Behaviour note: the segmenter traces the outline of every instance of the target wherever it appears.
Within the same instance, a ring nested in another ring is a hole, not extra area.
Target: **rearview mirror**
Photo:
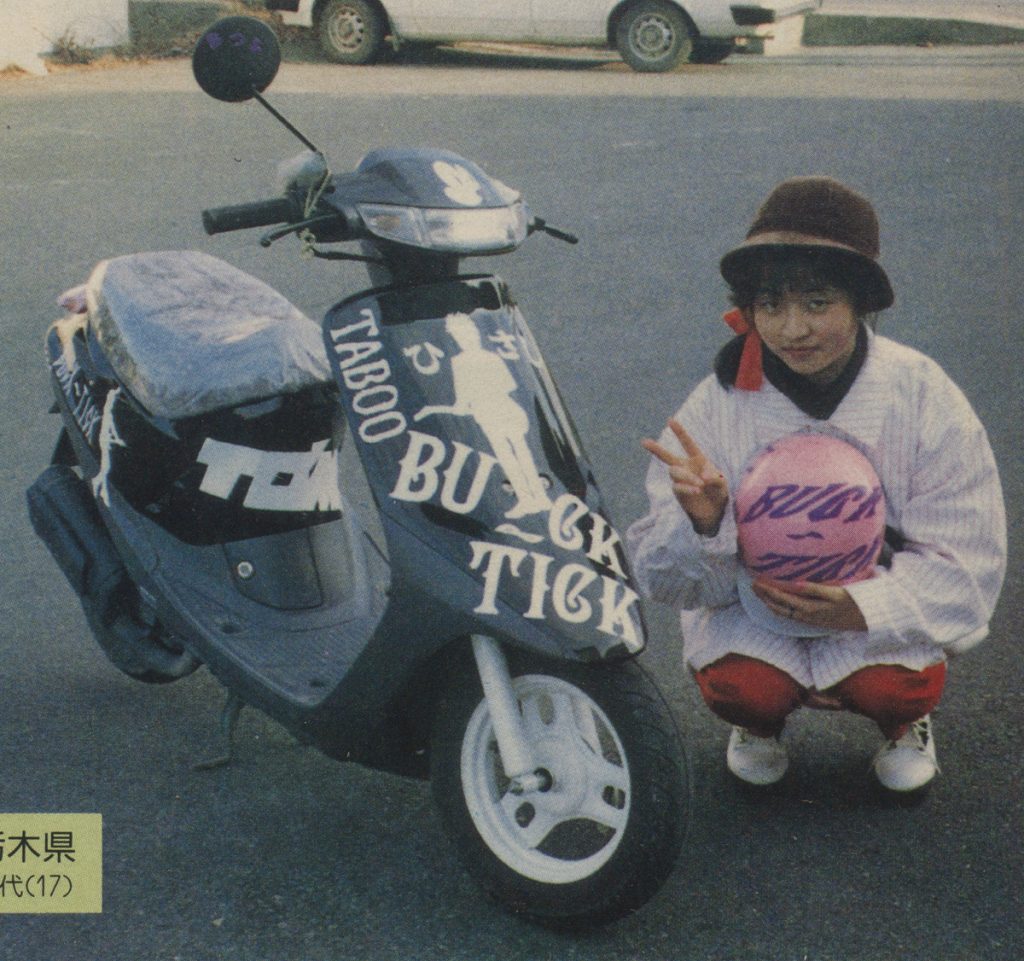
[[[200,38],[194,50],[192,59],[193,73],[198,84],[207,94],[221,101],[238,102],[247,100],[266,89],[275,77],[281,62],[280,48],[276,35],[263,21],[250,17],[234,16],[221,19],[211,26]]]

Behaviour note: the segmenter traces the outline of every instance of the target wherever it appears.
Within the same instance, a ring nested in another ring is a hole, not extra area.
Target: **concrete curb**
[[[809,14],[805,19],[802,42],[805,47],[839,46],[876,46],[899,45],[927,46],[938,45],[992,45],[1024,43],[1024,27],[944,18],[898,17],[843,14]]]

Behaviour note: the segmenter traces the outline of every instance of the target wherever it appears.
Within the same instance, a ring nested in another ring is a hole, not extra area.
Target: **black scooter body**
[[[87,316],[60,321],[46,338],[54,390],[66,429],[54,463],[77,463],[95,495],[96,516],[53,522],[54,503],[68,504],[66,493],[42,506],[41,483],[29,496],[37,529],[68,574],[68,541],[87,544],[110,565],[118,557],[165,629],[234,692],[331,756],[407,770],[409,761],[393,743],[406,706],[434,690],[429,672],[443,668],[445,649],[474,633],[557,659],[591,660],[626,656],[642,648],[646,637],[618,538],[604,517],[592,471],[525,322],[500,279],[480,276],[369,291],[339,303],[324,319],[323,335],[337,390],[322,382],[279,399],[264,399],[175,421],[149,414],[118,378]],[[247,443],[287,449],[300,466],[318,444],[335,453],[341,444],[344,417],[379,513],[385,544],[372,544],[342,492],[309,510],[247,510],[256,480],[241,473],[224,483],[226,467],[212,459],[208,449],[251,450]],[[510,416],[543,487],[535,504],[510,484],[493,449]],[[482,364],[485,391],[498,399],[495,411],[436,412],[416,421],[426,407],[454,406],[453,359]],[[110,587],[98,598],[82,574],[68,577],[96,618],[115,593]],[[462,349],[448,328],[454,315],[464,327]]]

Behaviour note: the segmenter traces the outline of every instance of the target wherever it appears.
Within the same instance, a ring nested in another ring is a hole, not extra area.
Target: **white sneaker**
[[[903,736],[882,746],[876,755],[873,765],[876,776],[883,787],[896,792],[911,792],[919,790],[929,784],[939,770],[934,739],[931,728],[930,716],[914,722]]]
[[[788,769],[789,761],[787,753],[777,737],[757,737],[741,726],[733,726],[727,751],[727,767],[738,778],[750,784],[761,786],[767,786],[780,781]]]

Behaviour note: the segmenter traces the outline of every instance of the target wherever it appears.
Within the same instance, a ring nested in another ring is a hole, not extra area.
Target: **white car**
[[[648,72],[666,71],[685,61],[709,63],[723,60],[745,37],[760,36],[779,20],[818,9],[823,0],[679,0],[446,0],[264,0],[267,8],[279,12],[285,24],[313,28],[326,55],[338,63],[357,64],[374,62],[388,37],[395,48],[404,41],[450,42],[476,40],[603,46],[615,46],[632,69]]]

